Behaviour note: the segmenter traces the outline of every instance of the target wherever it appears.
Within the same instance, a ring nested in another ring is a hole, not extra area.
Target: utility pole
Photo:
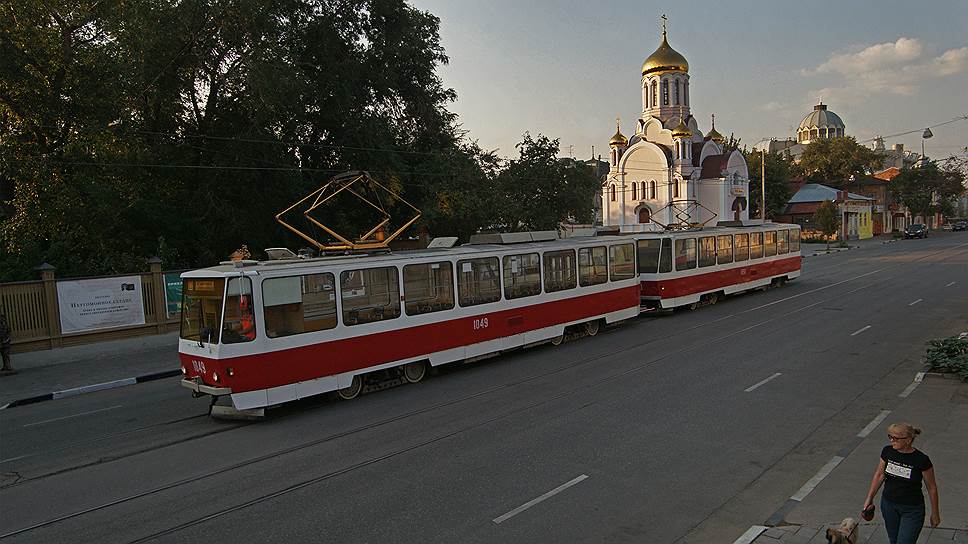
[[[766,151],[765,149],[761,149],[761,220],[765,222],[765,155]]]

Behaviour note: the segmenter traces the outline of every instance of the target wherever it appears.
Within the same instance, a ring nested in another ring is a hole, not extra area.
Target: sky
[[[545,0],[410,0],[411,5],[439,16],[441,40],[450,61],[438,71],[445,85],[456,90],[459,99],[450,105],[470,139],[503,157],[517,157],[515,146],[526,132],[560,139],[561,155],[583,159],[608,153],[607,143],[615,130],[615,118],[620,116],[623,134],[630,136],[641,113],[641,64],[661,43],[661,14],[667,15],[669,43],[689,62],[691,110],[703,132],[709,131],[710,114],[715,114],[717,131],[751,146],[764,139],[795,137],[796,127],[820,99],[844,120],[847,134],[862,142],[881,134],[887,146],[902,142],[907,150],[920,151],[922,129],[968,115],[968,0],[806,2],[737,0],[726,2],[688,1],[684,2]],[[935,159],[963,153],[968,143],[968,121],[963,120],[932,128],[933,138],[924,141],[926,155]]]

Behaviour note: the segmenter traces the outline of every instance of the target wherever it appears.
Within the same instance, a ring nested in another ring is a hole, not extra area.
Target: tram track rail
[[[605,383],[652,367],[669,358],[717,343],[729,337],[807,309],[841,299],[845,296],[893,280],[903,274],[881,276],[875,281],[812,303],[794,310],[778,314],[764,321],[665,353],[629,367],[609,373],[593,381],[560,392],[524,406],[462,427],[451,432],[412,444],[372,458],[307,479],[269,493],[265,493],[239,503],[178,524],[132,541],[143,542],[159,538],[354,471],[419,449],[570,396],[580,391],[595,388]],[[551,370],[525,376],[517,380],[497,385],[451,400],[434,404],[251,458],[198,475],[185,478],[2,534],[0,540],[23,534],[141,499],[267,461],[275,459],[386,425],[490,395],[494,393],[581,367],[631,351],[635,351],[661,339],[655,338],[632,344],[578,360]],[[875,271],[765,304],[771,305],[851,282],[873,274],[894,269],[955,250],[948,258],[968,252],[968,243],[948,246],[905,263],[890,264]],[[765,305],[760,305],[684,329],[670,337],[686,334],[699,328],[758,310]],[[154,451],[175,445],[169,444],[139,452]],[[233,430],[253,424],[243,423],[224,430]],[[19,486],[34,479],[15,484]],[[191,437],[188,441],[201,437]]]

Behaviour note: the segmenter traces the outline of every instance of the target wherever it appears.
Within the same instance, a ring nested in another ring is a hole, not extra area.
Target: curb
[[[176,376],[182,373],[181,369],[176,369],[150,373],[144,375],[83,386],[15,400],[0,407],[1,410],[47,401],[71,397],[93,392],[121,387]]]

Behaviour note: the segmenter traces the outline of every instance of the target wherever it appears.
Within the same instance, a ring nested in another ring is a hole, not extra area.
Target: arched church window
[[[676,78],[675,83],[675,105],[680,105],[680,80]]]
[[[669,82],[666,78],[662,82],[662,104],[665,106],[669,105]]]
[[[652,97],[651,101],[652,107],[656,107],[658,103],[657,100],[657,84],[655,80],[653,80],[652,83],[651,87],[652,91]]]
[[[689,103],[689,84],[687,80],[685,83],[684,81],[684,105],[688,107]]]
[[[644,207],[639,210],[638,219],[639,223],[647,223],[651,222],[651,211],[647,208]]]
[[[649,198],[655,200],[657,195],[656,192],[656,181],[653,180],[649,182]]]
[[[647,82],[644,86],[644,95],[645,107],[646,109],[650,107],[649,94],[649,87]]]
[[[638,200],[637,193],[637,184],[633,182],[631,185],[632,193],[632,200]]]
[[[616,196],[615,185],[613,184],[611,185],[610,186],[610,199],[612,202],[616,201]]]
[[[680,197],[680,193],[679,184],[677,180],[674,180],[670,183],[672,183],[673,193],[673,198],[678,198]]]
[[[647,195],[646,182],[642,181],[640,189],[641,191],[641,199],[643,199],[647,198]]]

